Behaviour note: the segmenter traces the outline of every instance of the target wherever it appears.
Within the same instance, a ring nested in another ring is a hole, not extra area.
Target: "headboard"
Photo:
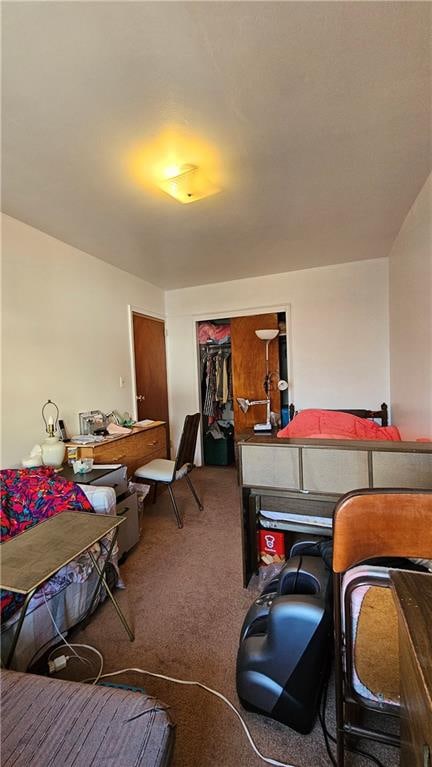
[[[340,408],[336,409],[331,409],[323,408],[332,412],[342,412],[351,414],[361,418],[370,419],[379,419],[381,422],[381,426],[388,426],[388,407],[386,403],[381,403],[381,410],[374,411],[366,409],[344,409]],[[289,407],[289,420],[291,421],[297,413],[295,406],[292,402]]]

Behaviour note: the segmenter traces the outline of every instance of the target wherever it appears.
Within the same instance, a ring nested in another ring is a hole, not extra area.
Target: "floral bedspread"
[[[65,510],[94,511],[91,505],[80,486],[61,477],[51,467],[41,467],[36,469],[0,470],[0,492],[1,498],[0,521],[0,533],[2,542],[20,533],[45,519]],[[63,568],[42,587],[46,596],[54,594],[68,582],[86,580],[92,568],[88,556],[84,554],[79,559]],[[24,596],[1,589],[0,594],[1,617],[2,621],[8,620],[24,602]],[[97,556],[101,548],[97,543]]]

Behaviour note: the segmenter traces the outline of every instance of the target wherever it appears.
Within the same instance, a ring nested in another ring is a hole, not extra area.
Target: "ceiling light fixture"
[[[220,189],[207,178],[198,166],[187,164],[179,167],[166,169],[164,178],[159,182],[160,188],[165,192],[183,204],[189,203],[217,193]]]

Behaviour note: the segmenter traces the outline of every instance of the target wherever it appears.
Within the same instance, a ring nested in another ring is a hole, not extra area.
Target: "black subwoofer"
[[[304,734],[309,733],[314,724],[321,687],[327,670],[331,651],[332,621],[331,594],[331,574],[319,556],[294,556],[286,563],[278,577],[272,581],[250,607],[243,624],[238,652],[236,678],[239,699],[245,708],[271,717]]]

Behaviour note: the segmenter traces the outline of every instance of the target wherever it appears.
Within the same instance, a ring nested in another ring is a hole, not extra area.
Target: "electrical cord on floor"
[[[318,716],[323,732],[326,749],[330,760],[335,767],[337,767],[337,762],[331,750],[330,741],[337,743],[336,739],[329,731],[326,724],[326,711],[327,703],[328,683],[329,681],[328,676],[323,686],[318,708]],[[350,752],[361,756],[373,762],[378,767],[384,767],[383,763],[375,756],[361,749],[351,746],[352,747],[345,746],[346,750]]]
[[[318,705],[318,717],[323,733],[327,753],[333,767],[337,767],[337,762],[331,750],[330,741],[336,742],[336,739],[329,732],[326,726],[325,719],[325,712],[327,696],[328,682],[328,677],[324,683],[321,693]]]
[[[240,713],[234,705],[221,693],[213,689],[198,681],[187,680],[183,680],[139,668],[131,667],[108,673],[102,675],[98,678],[104,678],[116,676],[128,672],[134,672],[182,685],[199,687],[212,694],[224,702],[233,712],[239,720],[248,740],[250,745],[255,753],[262,761],[275,767],[297,767],[294,765],[279,761],[270,757],[266,757],[260,752],[255,744],[248,727]]]
[[[44,644],[39,647],[30,659],[30,660],[27,664],[27,668],[31,668],[33,664],[36,660],[40,658],[43,652],[48,650],[50,645],[52,645],[53,639],[49,638]],[[52,621],[56,628],[56,632],[60,637],[65,644],[66,642],[64,635],[58,629],[57,625],[54,620],[51,612],[48,607],[45,593],[42,589],[46,605]],[[89,616],[91,610],[87,609],[84,614],[79,620],[77,625],[82,625]]]
[[[44,592],[45,603],[55,629],[64,644],[73,651],[75,657],[88,663],[88,660],[80,656],[75,652],[74,648],[84,648],[92,651],[96,653],[100,660],[100,666],[98,674],[94,677],[83,680],[83,682],[91,682],[95,685],[101,679],[116,676],[129,672],[134,672],[182,685],[199,687],[212,694],[224,702],[233,712],[239,720],[249,742],[254,752],[262,761],[275,767],[297,767],[295,765],[277,760],[263,755],[256,746],[248,727],[240,713],[234,705],[221,693],[207,686],[200,682],[188,680],[182,680],[146,670],[137,668],[126,668],[114,672],[103,674],[103,656],[97,649],[89,645],[74,643],[68,643],[60,631],[56,623],[53,615],[49,607]],[[53,654],[59,650],[57,646],[48,657],[49,662]],[[72,659],[71,656],[65,656],[65,663],[59,670],[65,666],[68,660]]]
[[[73,644],[66,643],[69,648],[75,653],[71,656],[61,656],[59,658],[52,660],[54,653],[59,651],[59,647],[58,646],[52,651],[48,657],[48,665],[51,674],[66,667],[68,660],[79,660],[91,665],[90,660],[77,654],[73,648],[83,648],[92,651],[98,656],[100,664],[99,670],[96,676],[81,681],[86,682],[92,682],[93,686],[97,684],[102,675],[103,667],[103,656],[95,647],[81,643],[71,643]],[[61,660],[61,664],[56,664],[56,660]]]
[[[80,643],[68,643],[60,631],[48,604],[44,590],[43,592],[46,606],[55,629],[62,641],[74,654],[73,656],[65,656],[64,668],[68,660],[76,658],[89,664],[89,661],[78,654],[74,648],[84,648],[93,652],[99,657],[100,667],[97,675],[82,681],[91,682],[95,685],[101,679],[117,676],[124,673],[133,672],[149,676],[185,686],[196,686],[210,693],[226,704],[239,720],[254,753],[264,762],[275,767],[297,767],[295,765],[277,760],[262,754],[256,746],[249,729],[237,708],[221,693],[198,681],[179,679],[162,674],[134,667],[126,668],[112,672],[103,674],[103,666],[104,662],[102,654],[95,647]],[[331,750],[330,741],[336,743],[336,739],[328,730],[325,720],[328,688],[328,675],[320,697],[318,708],[318,716],[323,732],[327,754],[333,766],[337,767],[336,760]],[[371,760],[378,767],[385,767],[378,758],[357,748],[347,746],[347,750]],[[53,650],[48,658],[49,662],[52,656],[59,648]],[[297,570],[296,579],[298,574]]]
[[[103,671],[103,656],[95,647],[81,643],[69,643],[63,635],[58,626],[46,598],[45,590],[43,588],[42,591],[46,607],[56,632],[66,647],[70,649],[73,654],[72,656],[61,656],[65,661],[60,664],[56,664],[56,660],[52,660],[54,653],[58,652],[60,646],[56,646],[48,656],[48,666],[51,673],[64,668],[69,660],[79,660],[91,665],[90,661],[77,653],[75,648],[84,648],[93,652],[98,656],[100,662],[100,666],[98,674],[94,679],[93,684],[97,684]]]
[[[44,587],[41,590],[43,595],[46,607],[51,619],[53,625],[56,632],[62,641],[73,653],[76,657],[84,661],[86,660],[80,656],[75,651],[72,646],[66,639],[60,630],[56,622],[47,600]]]

